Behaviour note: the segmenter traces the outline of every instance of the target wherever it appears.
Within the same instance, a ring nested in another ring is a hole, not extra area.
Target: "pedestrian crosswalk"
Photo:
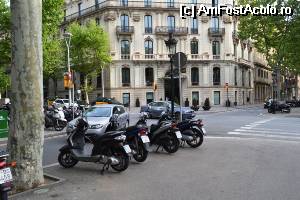
[[[300,140],[300,133],[299,129],[295,129],[295,128],[292,129],[288,128],[287,123],[285,122],[279,122],[279,119],[275,118],[268,118],[270,119],[266,119],[254,122],[243,126],[227,133],[229,135],[235,136],[256,137],[268,138],[287,139],[291,139]]]

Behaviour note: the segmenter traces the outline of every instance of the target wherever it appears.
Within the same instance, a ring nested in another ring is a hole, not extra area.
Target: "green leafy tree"
[[[6,72],[6,69],[10,66],[11,58],[11,51],[10,30],[10,10],[5,0],[0,0],[0,93],[4,92],[7,87],[9,87],[10,83],[9,78]]]
[[[88,80],[92,77],[101,72],[103,68],[111,62],[111,58],[109,54],[109,39],[107,34],[101,26],[97,26],[95,22],[90,22],[86,25],[81,27],[78,23],[70,24],[69,31],[72,35],[71,42],[71,49],[70,55],[72,60],[71,64],[76,71],[84,75],[84,85],[82,88],[85,94],[86,98],[86,102],[89,103],[88,93],[93,90]]]

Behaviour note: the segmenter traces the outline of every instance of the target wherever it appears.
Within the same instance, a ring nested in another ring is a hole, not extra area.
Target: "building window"
[[[122,68],[122,86],[130,86],[130,69],[128,68]]]
[[[154,72],[153,68],[149,67],[145,69],[146,86],[152,86],[154,81]]]
[[[213,59],[220,59],[220,42],[218,41],[213,41],[212,43],[212,47]]]
[[[245,77],[244,69],[242,69],[242,86],[245,86],[245,78],[244,75]]]
[[[214,91],[214,105],[220,105],[221,100],[220,99],[220,91]]]
[[[145,33],[152,33],[152,16],[150,15],[146,15],[144,18]]]
[[[218,5],[218,0],[212,0],[212,5],[213,7],[217,7]]]
[[[260,77],[260,69],[257,70],[258,77]]]
[[[170,32],[174,32],[175,30],[175,16],[169,16],[167,17],[168,31]]]
[[[199,105],[199,92],[197,91],[193,91],[192,94],[192,105],[195,106]]]
[[[198,41],[196,40],[192,40],[190,44],[191,46],[191,54],[193,55],[194,54],[198,54]]]
[[[213,85],[220,85],[220,68],[218,67],[214,67],[213,70]]]
[[[128,5],[128,0],[120,0],[121,7],[122,6],[127,7]]]
[[[96,9],[99,8],[99,0],[95,0],[95,7]]]
[[[237,56],[237,46],[238,45],[234,44],[234,53],[233,51],[234,56]]]
[[[122,40],[121,43],[121,59],[130,59],[130,48],[129,41],[127,40]]]
[[[235,101],[237,104],[237,91],[235,91]]]
[[[97,75],[97,83],[96,87],[98,88],[102,88],[102,71],[101,73]]]
[[[195,67],[194,67],[192,68],[191,69],[191,79],[192,85],[199,85],[199,68]]]
[[[248,74],[248,78],[249,82],[248,83],[249,87],[251,87],[251,71],[249,71]]]
[[[213,17],[212,18],[212,22],[211,27],[213,32],[218,32],[219,30],[219,18],[215,16]]]
[[[248,60],[251,61],[252,51],[250,49],[248,52]]]
[[[191,4],[195,4],[196,5],[197,4],[197,0],[191,0]]]
[[[236,87],[237,85],[237,68],[235,66],[234,73],[234,81]]]
[[[145,58],[148,59],[152,59],[153,57],[153,44],[152,40],[149,39],[144,42],[145,52]]]
[[[244,60],[244,48],[242,44],[241,47],[241,56]]]
[[[78,15],[81,16],[81,7],[82,3],[78,3]]]
[[[191,34],[198,34],[198,21],[196,17],[196,19],[192,18],[191,21]]]
[[[144,0],[144,6],[147,7],[151,7],[152,1],[153,0]]]
[[[100,25],[100,18],[98,17],[95,18],[96,25]]]
[[[64,21],[66,21],[66,9],[64,9]]]
[[[129,32],[129,19],[128,15],[121,15],[121,31],[124,32]]]
[[[129,107],[130,105],[130,93],[123,93],[122,97],[123,101],[123,105],[126,107]]]
[[[167,0],[167,6],[168,8],[176,6],[174,4],[174,0]]]
[[[154,101],[154,93],[152,92],[146,92],[146,98],[147,104],[148,104]]]

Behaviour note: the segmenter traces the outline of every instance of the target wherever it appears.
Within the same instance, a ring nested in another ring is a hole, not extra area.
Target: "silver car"
[[[108,104],[103,104],[101,105],[97,105],[93,106],[88,109],[83,113],[83,117],[86,118],[89,125],[89,127],[86,133],[87,134],[93,134],[102,135],[108,130],[111,128],[111,122],[114,118],[116,129],[126,128],[129,124],[129,114],[125,111],[124,106],[120,105]],[[77,120],[77,118],[68,123],[66,130],[67,134],[68,134],[75,128],[75,124]]]

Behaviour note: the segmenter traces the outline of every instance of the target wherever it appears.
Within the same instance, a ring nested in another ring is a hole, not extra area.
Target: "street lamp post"
[[[173,38],[173,32],[169,33],[169,37],[168,40],[165,41],[166,46],[168,47],[170,60],[171,70],[171,113],[172,119],[174,116],[174,82],[173,65],[173,56],[176,52],[176,48],[177,40]]]
[[[69,76],[71,74],[70,63],[70,45],[72,34],[68,32],[65,32],[63,36],[64,36],[65,41],[67,48],[67,64],[68,72]],[[68,88],[69,92],[69,106],[71,105],[72,101],[72,91],[70,87]],[[74,119],[74,106],[71,107],[73,107],[72,109],[73,111],[73,119]],[[72,104],[74,105],[74,103]],[[73,77],[72,78],[73,80]],[[73,100],[74,102],[74,99]]]

